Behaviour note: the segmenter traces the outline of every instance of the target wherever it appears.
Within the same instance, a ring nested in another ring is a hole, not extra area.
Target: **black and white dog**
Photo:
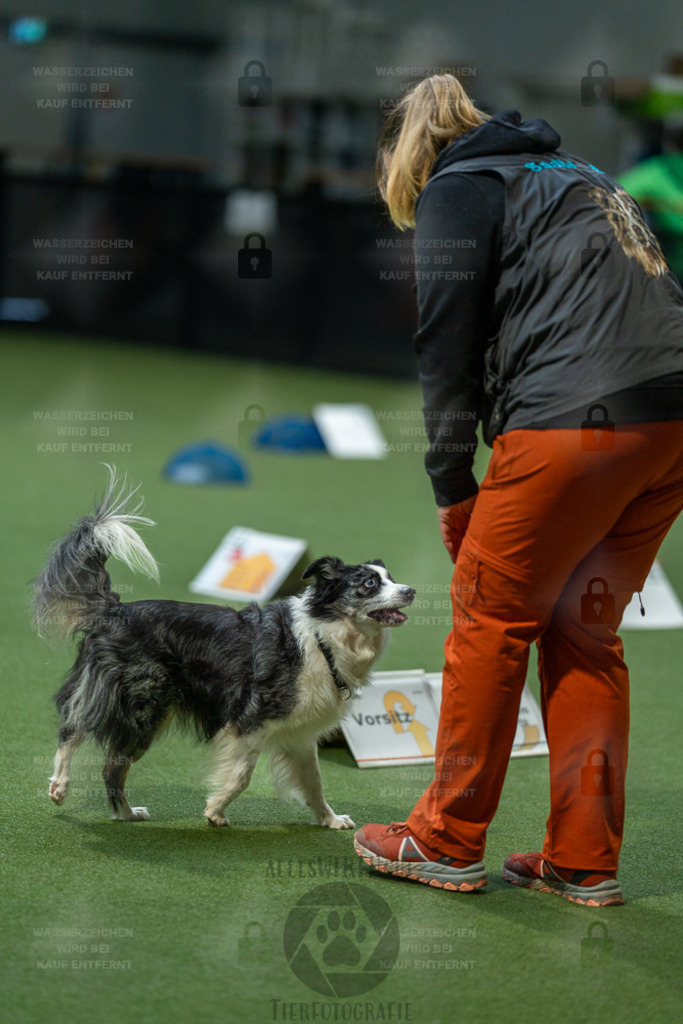
[[[336,815],[324,799],[318,763],[317,739],[336,728],[348,705],[343,701],[368,681],[368,675],[386,643],[385,627],[401,625],[408,618],[400,609],[413,603],[415,589],[395,583],[380,560],[350,566],[333,557],[318,558],[302,575],[315,581],[300,595],[261,606],[253,602],[239,611],[226,606],[158,600],[123,603],[111,588],[105,562],[111,555],[153,578],[159,578],[156,562],[131,524],[154,524],[130,503],[135,493],[119,482],[110,466],[110,482],[93,515],[83,517],[54,548],[45,570],[34,580],[34,619],[41,635],[53,628],[63,636],[83,634],[75,664],[54,699],[62,720],[49,795],[58,806],[68,796],[71,756],[86,739],[94,739],[106,750],[103,776],[114,819],[136,821],[149,818],[146,807],[130,807],[123,789],[130,764],[139,759],[170,722],[194,728],[198,738],[214,743],[213,788],[204,813],[212,825],[228,825],[224,810],[247,786],[261,751],[268,755],[278,791],[304,799],[320,826],[345,830],[355,825],[347,815]]]

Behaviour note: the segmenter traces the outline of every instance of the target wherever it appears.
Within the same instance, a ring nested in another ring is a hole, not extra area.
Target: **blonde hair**
[[[440,151],[458,136],[488,120],[490,116],[477,109],[458,80],[450,74],[439,75],[426,78],[413,87],[388,114],[379,137],[376,168],[378,189],[394,224],[400,229],[414,226],[415,201],[427,182],[432,165]]]

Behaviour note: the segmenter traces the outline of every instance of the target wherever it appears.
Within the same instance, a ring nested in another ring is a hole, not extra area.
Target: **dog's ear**
[[[327,581],[333,580],[339,577],[345,567],[344,563],[341,559],[330,556],[323,556],[312,563],[307,567],[302,576],[302,580],[313,576],[318,581],[322,580]]]
[[[381,567],[386,568],[385,563],[380,559],[374,559],[366,562],[365,564],[372,565],[377,565]]]

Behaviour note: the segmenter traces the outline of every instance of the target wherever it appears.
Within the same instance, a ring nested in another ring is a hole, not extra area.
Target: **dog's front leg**
[[[325,800],[319,767],[317,745],[299,751],[281,751],[278,755],[278,774],[285,776],[284,781],[301,796],[314,815],[318,825],[337,830],[354,828],[354,823],[348,815],[337,815]]]
[[[228,727],[219,734],[215,741],[214,763],[211,775],[215,790],[208,798],[205,814],[210,825],[227,826],[231,823],[224,813],[225,807],[247,788],[262,747],[251,742],[247,738],[235,736]]]

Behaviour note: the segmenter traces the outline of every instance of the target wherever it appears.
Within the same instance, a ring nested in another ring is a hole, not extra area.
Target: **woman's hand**
[[[450,556],[453,563],[455,563],[461,545],[467,530],[476,499],[476,495],[458,504],[444,507],[438,507],[439,528],[443,542]]]

